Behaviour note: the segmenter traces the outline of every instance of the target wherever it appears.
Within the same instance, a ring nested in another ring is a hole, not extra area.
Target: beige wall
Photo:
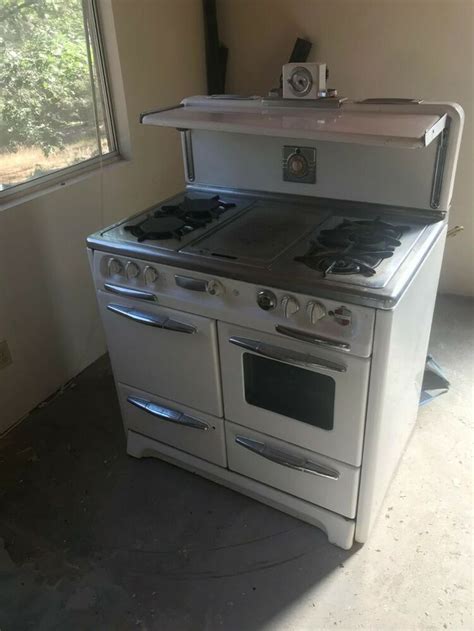
[[[88,234],[181,189],[183,184],[179,139],[176,131],[142,127],[136,122],[140,111],[175,103],[188,94],[203,93],[205,85],[201,0],[112,0],[112,14],[108,0],[102,0],[112,56],[113,74],[119,117],[128,116],[130,137],[122,126],[121,134],[132,160],[111,167],[77,182],[0,212],[0,340],[8,339],[14,364],[0,371],[0,432],[17,420],[105,351],[105,347],[86,256],[85,239]],[[113,27],[106,15],[114,21],[127,110],[120,101],[121,84],[113,38]]]
[[[340,93],[353,98],[381,96],[418,97],[427,99],[456,101],[465,108],[466,123],[449,225],[463,224],[465,231],[447,243],[441,282],[442,291],[474,295],[473,210],[474,151],[473,145],[474,61],[473,45],[474,39],[473,11],[474,1],[467,0],[218,0],[220,38],[229,48],[227,92],[264,94],[278,83],[282,64],[287,61],[296,37],[306,35],[313,43],[310,60],[326,61],[330,69],[330,86],[338,88]]]

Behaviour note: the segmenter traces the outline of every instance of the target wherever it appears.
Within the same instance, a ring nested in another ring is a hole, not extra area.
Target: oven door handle
[[[244,436],[238,435],[235,438],[235,442],[239,445],[260,456],[277,464],[302,472],[311,474],[332,480],[338,480],[340,476],[339,472],[331,468],[309,460],[303,457],[297,456]]]
[[[322,368],[331,371],[342,373],[347,371],[346,366],[320,358],[310,354],[306,354],[245,338],[233,336],[228,339],[230,343],[268,358],[306,368]]]
[[[109,292],[121,296],[131,298],[139,299],[147,301],[154,302],[157,300],[155,294],[149,292],[116,285],[109,283],[104,283],[104,289]]]
[[[192,334],[196,333],[196,328],[190,325],[168,318],[165,316],[160,316],[136,309],[115,304],[108,304],[107,309],[112,312],[120,315],[139,323],[154,327],[187,334]]]
[[[128,402],[138,408],[160,419],[180,425],[204,431],[206,431],[210,428],[208,424],[200,420],[173,409],[152,402],[143,398],[129,395],[127,399]]]
[[[304,332],[280,325],[276,325],[275,329],[279,333],[292,338],[317,345],[333,349],[342,350],[347,352],[351,350],[350,344],[344,342],[340,342],[332,340],[309,333]]]

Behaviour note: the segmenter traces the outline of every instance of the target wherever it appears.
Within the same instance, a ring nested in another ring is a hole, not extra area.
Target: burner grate
[[[396,226],[383,222],[378,218],[374,220],[352,221],[345,219],[335,228],[321,231],[316,241],[311,242],[309,250],[305,255],[296,257],[295,260],[305,264],[312,269],[322,272],[325,277],[330,274],[338,274],[343,275],[360,274],[366,276],[372,276],[376,274],[376,269],[383,260],[392,257],[395,249],[401,245],[400,240],[407,229],[405,226]]]
[[[235,207],[234,203],[223,202],[218,195],[208,198],[193,198],[186,196],[179,204],[171,205],[164,205],[153,213],[137,224],[125,226],[124,229],[136,237],[138,242],[142,242],[146,240],[159,240],[180,239],[185,235],[216,220],[229,209]]]

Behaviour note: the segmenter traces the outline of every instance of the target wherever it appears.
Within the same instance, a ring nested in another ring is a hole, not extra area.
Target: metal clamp
[[[139,299],[152,302],[156,302],[157,300],[156,296],[153,293],[112,284],[110,283],[104,283],[104,289],[109,292],[121,296],[131,298]]]
[[[301,472],[308,473],[331,480],[338,480],[340,476],[339,472],[329,467],[311,461],[303,457],[288,453],[244,436],[237,435],[234,440],[239,445],[260,456],[275,463]]]
[[[205,431],[209,430],[209,425],[206,423],[200,420],[173,409],[165,407],[142,398],[130,395],[126,398],[128,402],[138,408],[160,419],[178,424],[184,426]]]
[[[276,325],[275,330],[281,334],[298,340],[333,349],[349,352],[351,348],[350,344],[344,342],[340,342],[321,337],[313,334],[304,332],[280,325]]]
[[[107,309],[112,312],[120,315],[139,323],[154,327],[188,334],[192,334],[196,333],[196,328],[190,325],[162,316],[120,305],[114,304],[108,304]]]
[[[252,351],[267,358],[272,359],[305,368],[320,368],[341,373],[347,370],[345,366],[340,364],[316,357],[312,355],[301,353],[245,338],[233,336],[229,338],[229,342],[244,349]]]

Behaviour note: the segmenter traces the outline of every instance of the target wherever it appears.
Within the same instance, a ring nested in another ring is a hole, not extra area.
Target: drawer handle
[[[240,347],[254,352],[268,358],[305,368],[321,368],[342,373],[347,371],[346,366],[307,354],[297,352],[245,338],[233,336],[229,338],[229,342]]]
[[[326,466],[315,463],[302,457],[296,456],[269,446],[261,442],[242,436],[236,435],[235,442],[241,446],[273,462],[301,472],[309,473],[317,476],[333,480],[339,480],[339,472]]]
[[[157,300],[155,295],[153,293],[121,286],[116,285],[109,283],[104,283],[104,289],[110,292],[120,296],[138,299],[153,302]]]
[[[110,311],[142,324],[182,333],[191,334],[196,333],[196,328],[190,325],[168,318],[165,316],[159,316],[146,312],[116,304],[108,304],[106,308]]]
[[[350,351],[351,349],[350,343],[338,342],[309,333],[304,332],[277,324],[275,328],[277,332],[286,336],[303,341],[329,348],[346,351]]]
[[[188,290],[202,292],[206,292],[208,287],[208,282],[205,280],[190,277],[179,275],[175,275],[175,279],[176,285],[180,287]]]
[[[180,425],[204,431],[209,430],[209,425],[200,420],[173,409],[162,406],[142,398],[129,395],[127,399],[128,402],[138,408],[152,415],[157,418]]]

